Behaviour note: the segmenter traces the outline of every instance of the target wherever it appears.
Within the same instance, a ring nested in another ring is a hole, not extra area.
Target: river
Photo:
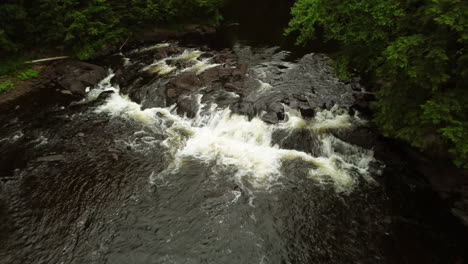
[[[171,41],[126,48],[122,53],[109,56],[108,76],[95,87],[90,87],[85,98],[74,102],[65,100],[52,89],[23,99],[22,104],[11,112],[1,114],[0,151],[2,186],[0,199],[1,263],[463,263],[466,233],[425,181],[392,143],[380,137],[369,120],[353,108],[355,94],[364,92],[340,81],[335,77],[328,56],[309,52],[328,52],[333,44],[318,42],[309,48],[294,49],[279,30],[288,16],[272,16],[276,13],[283,14],[287,4],[271,1],[271,15],[263,17],[253,12],[238,13],[263,1],[239,1],[230,7],[226,17],[230,24],[204,45]],[[257,17],[262,23],[248,22]]]

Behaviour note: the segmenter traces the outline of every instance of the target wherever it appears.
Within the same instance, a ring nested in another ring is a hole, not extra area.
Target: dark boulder
[[[183,94],[194,89],[199,88],[203,85],[203,83],[196,74],[192,73],[182,73],[170,81],[167,85],[166,94],[168,103],[171,104],[175,103],[178,97]]]
[[[95,65],[79,61],[66,61],[59,63],[56,67],[57,83],[63,88],[72,92],[73,94],[83,96],[85,93],[86,86],[87,87],[93,86],[99,83],[99,81],[106,77],[107,71],[102,67]]]
[[[182,90],[189,91],[195,88],[199,88],[202,83],[196,74],[192,73],[184,73],[177,76],[169,82],[168,87],[171,87],[178,91]]]
[[[261,116],[261,119],[265,122],[269,123],[274,124],[278,123],[279,121],[278,115],[274,112],[267,112]]]

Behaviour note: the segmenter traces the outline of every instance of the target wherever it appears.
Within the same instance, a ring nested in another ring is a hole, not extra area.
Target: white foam
[[[86,89],[86,97],[81,100],[77,102],[73,102],[72,105],[76,105],[85,104],[95,101],[99,96],[101,93],[110,91],[117,92],[118,92],[118,88],[114,87],[111,83],[112,78],[116,75],[110,70],[109,71],[109,75],[99,82],[97,86],[95,88],[91,89]]]
[[[174,57],[173,56],[173,60],[178,61],[188,61],[195,60],[204,53],[198,50],[183,50],[185,51],[181,54]]]
[[[329,130],[338,129],[348,129],[352,127],[351,118],[347,111],[341,109],[336,105],[329,110],[326,109],[317,111],[312,123],[311,128],[315,131],[319,133],[325,132]]]
[[[198,50],[184,50],[183,54],[176,55],[159,60],[142,69],[160,75],[166,75],[177,71],[178,69],[176,66],[167,64],[168,61],[185,62],[186,67],[178,70],[181,72],[192,72],[198,75],[209,69],[219,66],[221,64],[215,64],[211,63],[211,58],[197,59],[204,53]]]
[[[15,132],[10,136],[5,138],[0,139],[0,142],[2,142],[6,141],[10,143],[14,143],[20,139],[24,137],[24,133],[20,130],[19,130]]]
[[[48,138],[47,138],[42,135],[35,140],[33,142],[37,144],[36,146],[38,147],[41,146],[46,145],[48,142]]]
[[[258,90],[259,94],[260,93],[266,92],[272,90],[273,87],[268,83],[260,81],[261,80],[258,80],[260,84]]]
[[[167,57],[166,59],[161,60],[154,63],[148,66],[143,69],[144,70],[161,75],[166,75],[171,73],[177,70],[177,67],[168,65],[166,61],[167,61]]]
[[[196,98],[200,105],[197,115],[193,119],[177,116],[173,108],[152,108],[142,110],[141,106],[133,102],[126,96],[115,93],[101,106],[95,111],[107,113],[115,117],[123,117],[149,127],[161,133],[165,134],[167,138],[161,143],[175,159],[171,167],[174,172],[184,167],[185,161],[194,159],[207,164],[214,164],[214,170],[221,172],[227,169],[234,172],[235,179],[239,182],[246,179],[259,188],[267,188],[276,183],[279,177],[283,177],[280,171],[283,162],[290,160],[301,160],[310,166],[310,177],[317,179],[332,179],[338,192],[348,192],[355,186],[358,177],[357,172],[367,180],[372,181],[369,172],[369,164],[374,160],[372,152],[363,150],[339,140],[325,132],[331,129],[339,129],[351,127],[350,116],[337,108],[318,112],[315,119],[308,121],[302,118],[298,111],[286,108],[287,122],[276,125],[269,125],[257,118],[249,119],[244,116],[234,114],[228,109],[218,109],[213,104],[208,111],[201,111],[209,107],[200,103],[201,95]],[[320,131],[324,134],[320,137],[322,145],[320,157],[316,157],[304,152],[280,148],[273,144],[272,135],[277,130],[290,131],[306,129],[311,132]],[[346,153],[335,151],[335,146],[346,149]]]
[[[210,61],[211,59],[207,58],[209,59],[205,59],[201,60],[195,59],[195,64],[183,70],[183,72],[188,72],[186,71],[193,72],[197,75],[198,75],[209,69],[219,66],[221,64],[211,64]]]

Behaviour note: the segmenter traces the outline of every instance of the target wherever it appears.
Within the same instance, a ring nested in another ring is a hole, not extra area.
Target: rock
[[[56,67],[57,83],[63,88],[70,91],[74,94],[82,96],[85,94],[85,88],[88,86],[94,86],[107,75],[107,71],[102,67],[95,65],[79,61],[66,61],[59,63]]]
[[[107,150],[112,153],[120,154],[122,152],[120,150],[110,147],[109,146]]]
[[[92,121],[92,124],[96,125],[99,124],[105,123],[109,121],[105,119],[100,119]]]
[[[42,162],[54,162],[61,161],[65,160],[65,159],[64,155],[60,154],[56,155],[52,155],[39,158],[35,161]]]
[[[77,80],[90,85],[96,85],[101,80],[106,77],[106,73],[105,71],[97,70],[92,70],[94,71],[84,73],[77,78]]]
[[[177,76],[172,80],[170,81],[169,85],[173,85],[176,90],[191,90],[196,87],[198,87],[202,84],[198,77],[195,73],[185,73]]]
[[[199,77],[204,84],[209,83],[214,81],[218,79],[218,69],[214,68],[213,68],[206,71],[199,75]]]
[[[468,214],[462,210],[456,208],[452,208],[452,213],[460,219],[464,225],[468,227]]]
[[[85,137],[85,134],[83,133],[78,133],[77,135],[80,137]]]
[[[107,99],[110,95],[114,93],[114,91],[104,91],[100,93],[96,100],[96,101],[103,100]]]
[[[86,93],[86,89],[85,85],[81,82],[76,80],[73,80],[69,82],[69,86],[68,89],[72,94],[81,95],[79,96],[84,96]]]
[[[269,105],[268,104],[268,109],[276,113],[279,113],[284,112],[284,108],[282,104],[278,102],[274,102],[276,103],[273,103]]]
[[[294,94],[293,97],[299,101],[302,102],[308,102],[307,97],[305,95],[301,94]]]
[[[226,83],[224,86],[226,90],[231,91],[236,91],[241,90],[241,88],[235,84],[231,83]]]
[[[67,90],[60,90],[60,94],[61,93],[65,95],[69,95],[72,96],[73,94],[71,91]]]
[[[240,63],[242,64],[239,64],[237,68],[238,68],[240,72],[244,75],[247,73],[248,69],[248,64],[244,63]]]
[[[315,112],[314,110],[310,108],[304,109],[300,108],[299,110],[300,110],[302,117],[314,118],[313,117],[315,116]]]
[[[268,123],[275,124],[279,122],[279,120],[277,114],[274,112],[269,112],[267,113],[263,115],[262,115],[261,119],[266,122]]]
[[[173,79],[167,84],[168,89],[166,90],[166,94],[171,104],[175,102],[174,100],[182,94],[195,88],[198,88],[202,86],[202,83],[196,74],[192,73],[184,73],[177,76]]]
[[[177,97],[177,93],[175,89],[173,88],[169,88],[166,92],[167,97],[171,99],[175,99]]]
[[[217,69],[219,78],[227,77],[232,76],[233,72],[233,69],[225,68],[219,68]]]

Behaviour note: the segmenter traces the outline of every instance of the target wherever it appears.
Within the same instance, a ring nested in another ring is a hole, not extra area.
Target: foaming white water
[[[6,141],[10,143],[13,143],[17,141],[22,138],[23,138],[24,134],[21,130],[19,130],[15,132],[10,136],[5,138],[0,139],[0,143]]]
[[[159,60],[142,69],[159,75],[167,75],[174,72],[178,70],[181,72],[192,72],[198,75],[209,69],[219,66],[220,64],[211,63],[211,58],[199,59],[203,52],[198,50],[183,50],[185,51],[181,54],[176,55]],[[187,64],[185,68],[178,69],[177,66],[168,64],[168,62],[184,62]]]
[[[131,101],[128,97],[115,93],[104,104],[95,111],[107,113],[114,117],[123,117],[137,122],[165,135],[166,139],[160,143],[173,157],[173,163],[169,170],[175,172],[184,167],[185,161],[194,159],[206,164],[210,164],[217,175],[224,175],[227,169],[240,184],[244,180],[248,180],[251,184],[259,188],[267,188],[277,182],[279,178],[284,176],[281,172],[282,163],[286,161],[297,160],[304,162],[304,166],[310,168],[309,177],[321,180],[332,179],[338,192],[348,192],[352,190],[361,175],[366,181],[372,182],[369,172],[371,163],[375,161],[372,151],[366,151],[339,140],[325,132],[331,129],[352,127],[351,117],[337,108],[318,112],[316,118],[312,120],[306,120],[301,117],[299,112],[286,107],[286,113],[289,121],[275,125],[269,125],[258,118],[249,119],[244,116],[234,114],[228,109],[217,109],[215,105],[209,107],[200,103],[199,111],[194,119],[178,116],[172,108],[158,108],[142,109],[140,105]],[[274,143],[272,137],[274,132],[279,130],[293,132],[297,130],[307,130],[311,133],[321,132],[319,138],[321,142],[319,157],[315,157],[308,153],[296,150],[282,149]],[[201,102],[201,95],[196,99]],[[340,151],[335,150],[338,146]]]
[[[42,135],[35,140],[33,142],[37,144],[36,147],[42,146],[47,144],[48,142],[48,138],[47,138]]]
[[[151,125],[155,123],[156,113],[155,109],[148,109],[142,110],[140,105],[136,103],[131,101],[128,96],[122,96],[118,93],[113,93],[106,104],[102,105],[96,109],[96,112],[104,112],[108,113],[112,116],[120,116],[127,117],[146,125]]]
[[[111,83],[112,78],[116,75],[110,70],[109,71],[109,75],[105,78],[99,82],[99,83],[95,88],[90,90],[88,89],[85,91],[87,92],[86,97],[81,100],[77,102],[72,103],[72,105],[76,105],[85,104],[95,101],[99,96],[101,93],[110,91],[114,92],[118,92],[118,88],[115,88]]]
[[[176,70],[177,70],[177,67],[168,65],[166,61],[168,60],[166,59],[162,59],[164,60],[158,61],[144,68],[143,70],[147,70],[147,71],[161,75],[166,75],[171,73]]]
[[[351,118],[347,111],[341,109],[336,105],[329,110],[326,109],[316,112],[311,128],[315,131],[320,133],[335,129],[348,129],[352,127]]]
[[[263,82],[259,80],[258,80],[260,84],[260,85],[258,89],[258,93],[261,93],[269,91],[273,88],[269,83]]]
[[[185,51],[181,54],[174,57],[173,56],[173,60],[178,61],[186,61],[195,60],[204,53],[198,50],[183,50]]]
[[[198,75],[209,69],[219,66],[221,64],[212,64],[210,63],[211,59],[207,58],[209,59],[198,60],[198,59],[195,60],[195,64],[192,66],[182,71],[186,71],[193,72],[197,75]]]

